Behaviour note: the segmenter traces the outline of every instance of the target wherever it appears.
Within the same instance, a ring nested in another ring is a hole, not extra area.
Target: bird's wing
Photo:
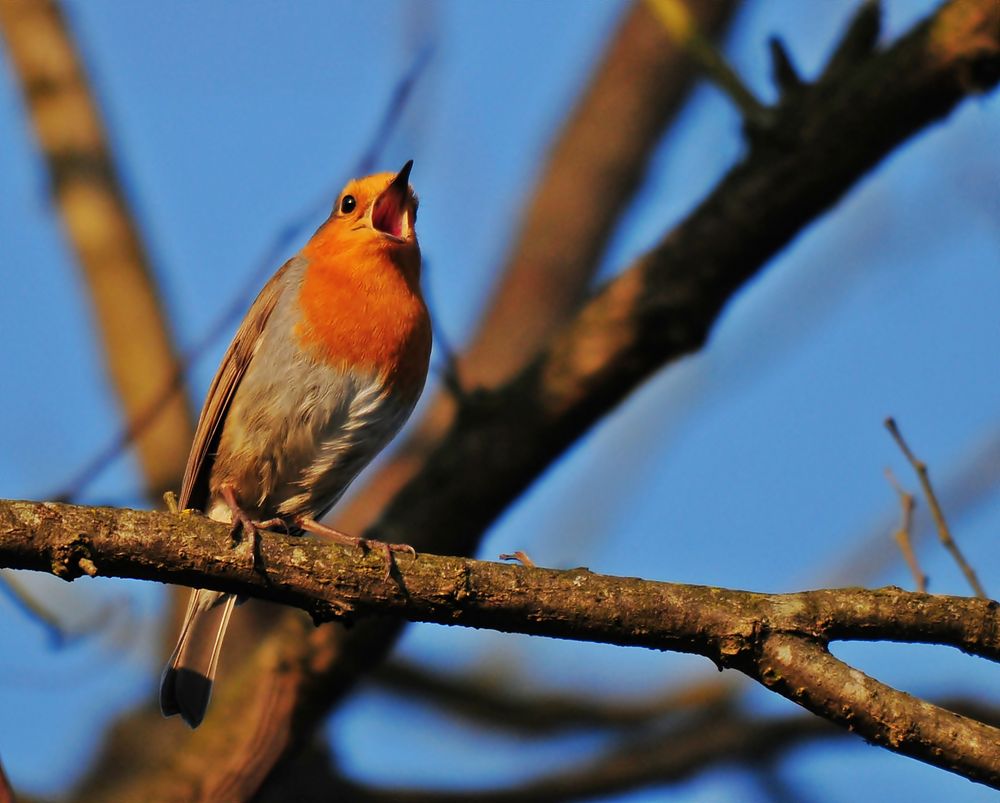
[[[208,502],[208,481],[216,445],[221,434],[222,426],[234,395],[255,353],[267,322],[283,289],[282,278],[294,261],[293,257],[272,277],[257,296],[235,335],[210,386],[199,420],[185,470],[179,500],[180,509],[204,509]]]

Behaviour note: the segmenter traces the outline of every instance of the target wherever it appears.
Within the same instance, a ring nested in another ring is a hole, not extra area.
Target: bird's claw
[[[503,553],[498,556],[500,560],[516,561],[528,568],[536,568],[536,564],[534,562],[524,551],[519,550],[513,553]]]
[[[264,573],[264,565],[261,553],[261,532],[281,523],[287,528],[287,524],[278,519],[270,519],[262,521],[255,521],[239,504],[233,490],[230,486],[223,486],[223,496],[230,509],[232,518],[231,522],[230,533],[233,542],[239,549],[244,543],[248,544],[253,570]],[[244,540],[244,535],[249,537]]]
[[[358,538],[358,546],[367,551],[371,549],[379,549],[383,552],[385,567],[385,571],[383,579],[387,582],[391,577],[393,568],[395,564],[395,559],[392,553],[406,553],[416,558],[417,554],[415,549],[411,546],[407,544],[403,544],[389,543],[376,540]]]
[[[417,557],[417,552],[411,545],[405,544],[386,544],[390,551],[390,552],[405,553],[415,558]]]
[[[350,535],[322,524],[310,518],[302,518],[296,523],[304,530],[327,540],[344,545],[357,547],[366,552],[372,549],[378,549],[382,551],[385,559],[385,569],[384,580],[390,580],[394,563],[393,553],[407,553],[414,557],[418,554],[411,545],[390,543]]]
[[[235,548],[241,553],[249,551],[252,569],[262,569],[262,563],[260,559],[260,531],[257,523],[241,510],[233,512],[233,518],[230,530],[230,537]]]

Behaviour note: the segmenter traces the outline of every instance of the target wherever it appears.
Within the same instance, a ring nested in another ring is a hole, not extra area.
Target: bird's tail
[[[164,717],[179,714],[191,728],[195,728],[203,721],[208,705],[222,643],[236,599],[236,595],[195,588],[191,594],[183,625],[175,648],[161,678],[160,705]]]

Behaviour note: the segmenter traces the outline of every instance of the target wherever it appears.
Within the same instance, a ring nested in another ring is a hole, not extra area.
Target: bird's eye
[[[347,195],[342,198],[340,209],[342,213],[351,213],[356,207],[356,198],[352,195]]]

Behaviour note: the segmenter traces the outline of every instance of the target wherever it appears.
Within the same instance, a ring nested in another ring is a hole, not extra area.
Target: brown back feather
[[[289,260],[272,277],[258,295],[236,333],[211,384],[202,409],[184,474],[179,501],[180,508],[205,510],[209,502],[209,478],[217,445],[221,435],[224,421],[234,395],[249,366],[260,338],[282,290],[281,280],[293,260]]]

